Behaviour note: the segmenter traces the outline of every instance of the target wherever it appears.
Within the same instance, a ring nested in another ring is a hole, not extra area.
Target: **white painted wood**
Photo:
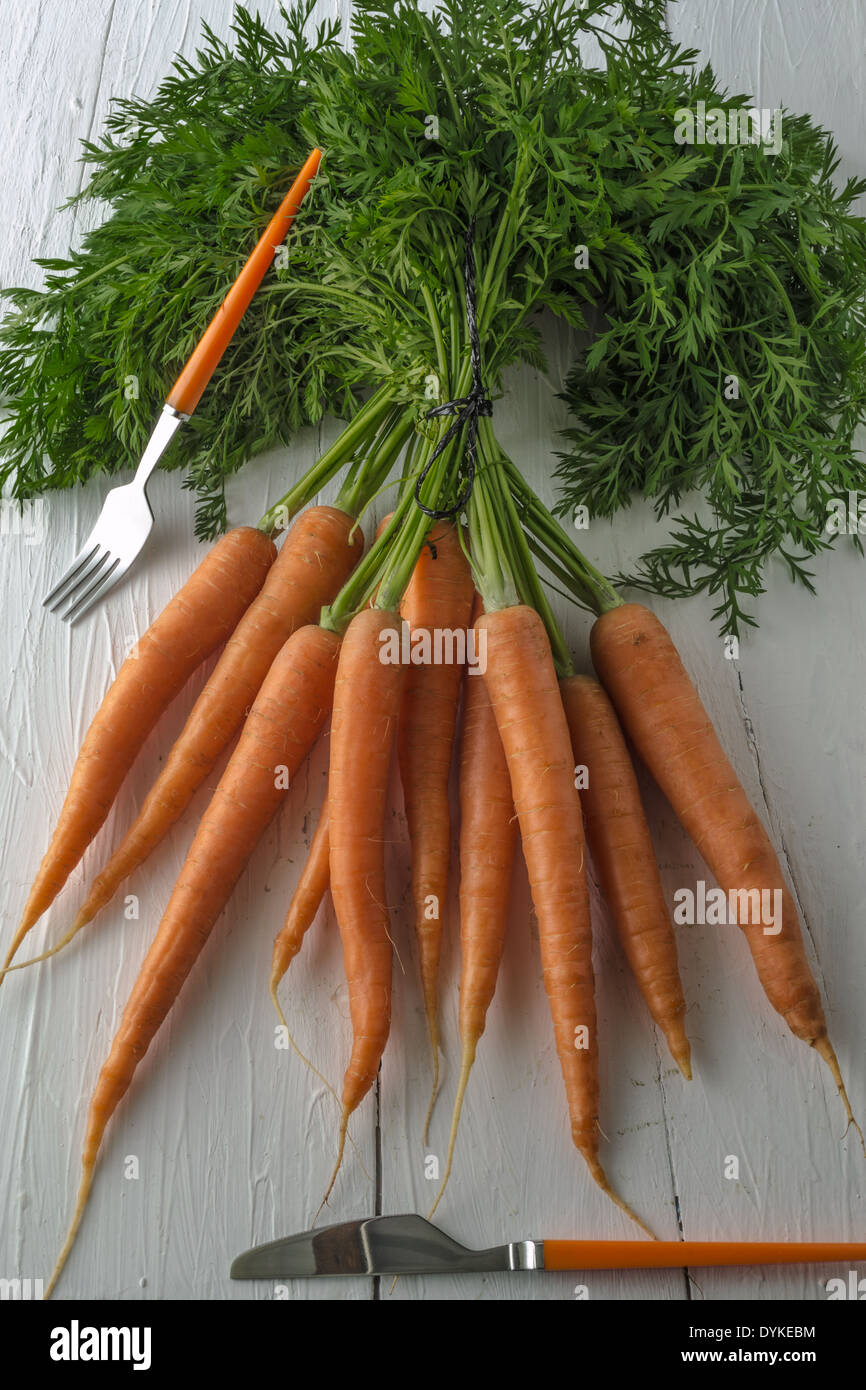
[[[229,1282],[229,1260],[244,1247],[309,1225],[333,1162],[337,1104],[291,1053],[277,1052],[267,982],[271,941],[282,920],[320,804],[327,758],[322,744],[260,848],[109,1132],[88,1214],[59,1292],[68,1298],[272,1298],[272,1286]],[[864,1230],[863,1156],[844,1128],[832,1084],[815,1056],[791,1037],[763,999],[744,943],[733,928],[685,927],[678,933],[697,1077],[683,1083],[655,1035],[595,893],[605,1165],[618,1188],[665,1238],[677,1236],[676,1195],[686,1238],[856,1238]],[[652,604],[671,629],[733,762],[785,857],[825,994],[830,1026],[856,1108],[866,1111],[866,939],[862,930],[866,652],[861,615],[862,564],[850,549],[816,562],[820,597],[811,601],[775,570],[761,608],[761,631],[727,662],[704,601]],[[5,610],[0,651],[0,933],[9,940],[64,792],[79,742],[124,653],[197,562],[189,494],[164,475],[152,489],[158,524],[146,560],[89,622],[72,633],[40,609],[38,599],[99,512],[104,484],[50,499],[45,544],[4,535],[0,555]],[[72,1207],[87,1097],[207,796],[204,788],[187,817],[128,887],[139,898],[139,921],[115,907],[61,959],[9,978],[0,993],[0,1276],[47,1277]],[[62,254],[85,222],[53,210],[79,183],[77,140],[98,133],[110,95],[151,92],[176,50],[194,51],[201,17],[225,34],[232,14],[229,0],[67,0],[61,7],[42,1],[9,16],[1,63],[2,283],[38,282],[29,256]],[[517,865],[506,962],[469,1090],[453,1183],[439,1213],[444,1226],[476,1245],[535,1235],[629,1237],[629,1223],[590,1184],[570,1143],[523,864]],[[810,110],[836,132],[847,172],[862,171],[863,87],[856,79],[866,20],[857,0],[685,0],[671,10],[675,35],[705,52],[732,89],[755,91],[760,104]],[[408,853],[400,793],[395,781],[389,871],[397,947],[393,1031],[381,1079],[382,1209],[426,1211],[436,1186],[425,1179],[421,1133],[431,1075],[407,901]],[[393,1299],[571,1298],[584,1281],[593,1299],[823,1298],[826,1269],[753,1271],[581,1274],[399,1281]],[[338,935],[328,906],[281,992],[300,1044],[337,1085],[348,1053],[349,1030]],[[550,500],[555,431],[565,422],[555,391],[568,357],[565,336],[551,333],[551,380],[515,373],[496,417],[502,442]],[[60,936],[107,848],[131,821],[207,673],[202,671],[150,738],[109,821],[32,943]],[[232,521],[255,519],[336,432],[334,422],[251,464],[230,488]],[[455,1079],[458,958],[453,893],[444,973],[444,1084],[427,1152],[443,1157]],[[658,791],[644,781],[667,894],[707,874]],[[653,537],[653,517],[639,506],[585,536],[588,555],[612,572]],[[329,1208],[334,1221],[374,1211],[375,1190],[350,1152]],[[365,1168],[375,1171],[376,1102],[368,1098],[352,1127]],[[292,1298],[371,1298],[369,1281],[291,1286]],[[588,659],[588,619],[555,600],[577,656]],[[740,1157],[740,1181],[723,1178],[727,1154]],[[123,1177],[126,1156],[139,1158],[139,1180]],[[278,6],[267,0],[260,13],[272,22]]]

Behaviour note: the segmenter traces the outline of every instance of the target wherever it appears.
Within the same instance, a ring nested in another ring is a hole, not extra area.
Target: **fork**
[[[68,622],[76,623],[121,580],[144,547],[153,525],[153,515],[146,489],[151,475],[178,428],[190,418],[278,248],[283,241],[319,167],[321,151],[314,148],[214,316],[168,396],[131,483],[113,488],[108,494],[93,529],[57,584],[46,594],[42,604]]]

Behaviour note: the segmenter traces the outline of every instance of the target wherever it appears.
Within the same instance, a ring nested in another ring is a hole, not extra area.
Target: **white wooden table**
[[[267,981],[271,949],[308,845],[324,786],[325,753],[320,746],[261,845],[109,1131],[87,1217],[58,1293],[114,1300],[273,1298],[272,1286],[228,1281],[230,1258],[252,1244],[308,1227],[334,1161],[337,1105],[291,1054],[276,1048]],[[864,1164],[825,1069],[768,1007],[738,930],[703,925],[678,930],[696,1079],[682,1081],[653,1028],[594,892],[605,1167],[617,1187],[664,1237],[689,1239],[859,1239],[864,1229]],[[775,569],[760,607],[761,629],[728,661],[705,602],[652,603],[671,630],[738,772],[781,851],[803,918],[833,1037],[856,1110],[866,1113],[866,932],[863,919],[866,849],[864,566],[849,548],[815,564],[820,595],[813,601]],[[151,491],[158,524],[146,558],[116,595],[73,633],[40,608],[39,599],[97,516],[106,484],[51,497],[44,540],[4,534],[0,546],[3,604],[0,662],[0,933],[10,940],[88,723],[126,651],[197,563],[190,494],[163,475]],[[7,980],[0,997],[0,1275],[48,1278],[77,1186],[86,1101],[206,800],[206,791],[126,890],[139,900],[138,921],[116,906],[63,957]],[[76,142],[99,133],[110,95],[151,92],[176,50],[194,51],[201,16],[226,33],[230,0],[39,0],[5,15],[2,73],[3,284],[39,283],[29,256],[63,254],[83,223],[52,211],[80,182]],[[439,1214],[446,1228],[477,1246],[534,1235],[628,1237],[635,1231],[591,1184],[571,1143],[522,864],[515,880],[506,959],[467,1098],[454,1178]],[[427,1152],[421,1140],[430,1069],[407,899],[408,851],[399,788],[394,784],[390,875],[397,934],[393,1028],[378,1091],[358,1111],[352,1131],[370,1178],[350,1151],[330,1206],[333,1221],[374,1212],[378,1185],[382,1211],[427,1210],[436,1184],[424,1177],[428,1151],[442,1159],[455,1080],[458,958],[453,900],[443,973],[444,1087]],[[684,0],[671,13],[676,37],[705,51],[734,91],[753,90],[760,105],[807,109],[837,134],[846,172],[863,171],[864,96],[859,78],[866,14],[857,0]],[[828,1268],[711,1271],[400,1280],[394,1299],[572,1299],[580,1282],[594,1299],[825,1299]],[[283,993],[300,1044],[337,1083],[348,1055],[349,1023],[338,935],[331,907],[323,910]],[[551,380],[516,374],[496,419],[503,442],[549,499],[555,432],[565,422],[554,393],[567,362],[563,341],[551,338]],[[109,821],[30,945],[58,938],[106,851],[130,823],[207,673],[202,671],[149,739]],[[337,431],[333,421],[283,451],[252,462],[231,486],[231,521],[255,520]],[[660,794],[644,783],[667,894],[709,876]],[[639,504],[613,526],[593,525],[585,549],[612,572],[654,533],[649,511]],[[291,1298],[373,1298],[371,1280],[292,1285]],[[556,601],[577,657],[588,660],[588,620]],[[739,1158],[739,1179],[724,1176],[729,1155]],[[276,19],[274,0],[259,0],[265,21]]]

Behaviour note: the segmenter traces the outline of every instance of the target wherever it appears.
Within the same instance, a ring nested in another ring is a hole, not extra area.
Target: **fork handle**
[[[866,1261],[866,1244],[830,1242],[810,1243],[780,1242],[772,1243],[693,1241],[592,1241],[544,1240],[543,1262],[545,1270],[708,1267],[845,1261],[850,1263]]]
[[[277,248],[285,238],[320,163],[321,151],[314,148],[211,321],[167,398],[167,404],[183,416],[192,415],[198,402],[273,258]]]

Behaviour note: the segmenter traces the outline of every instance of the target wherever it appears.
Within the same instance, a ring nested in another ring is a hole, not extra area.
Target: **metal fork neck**
[[[152,474],[164,452],[180,425],[190,418],[166,403],[158,419],[137,469],[133,481],[144,490]]]
[[[544,1268],[543,1242],[529,1240],[518,1242],[513,1242],[508,1245],[509,1270],[540,1270]]]

